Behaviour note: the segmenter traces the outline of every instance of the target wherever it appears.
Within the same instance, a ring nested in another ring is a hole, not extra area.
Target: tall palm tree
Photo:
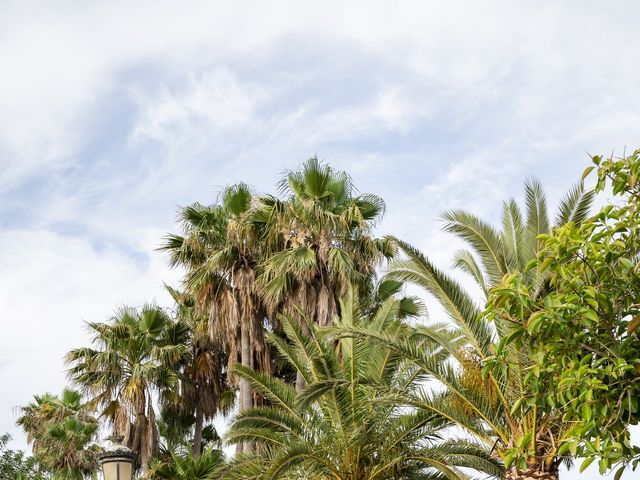
[[[369,293],[375,269],[384,255],[391,256],[390,245],[384,240],[373,238],[371,229],[384,213],[384,203],[381,198],[371,194],[357,195],[351,179],[345,172],[335,170],[314,157],[304,163],[300,170],[289,172],[280,184],[280,190],[287,197],[284,201],[268,196],[262,198],[256,217],[264,222],[262,231],[267,238],[266,244],[276,247],[263,263],[260,281],[266,301],[274,312],[283,306],[288,313],[294,313],[299,306],[313,322],[321,326],[330,324],[339,307],[338,299],[345,295],[352,285],[358,286],[362,295]]]
[[[97,454],[99,448],[91,442],[95,439],[98,428],[98,421],[91,414],[91,408],[83,402],[80,392],[65,388],[61,396],[48,394],[34,396],[34,401],[21,408],[22,414],[16,423],[25,430],[28,442],[32,444],[34,454],[41,465],[51,472],[54,479],[82,480],[94,474],[98,468]]]
[[[230,399],[233,393],[227,381],[226,362],[226,354],[221,343],[213,340],[208,331],[208,318],[197,309],[192,294],[178,291],[166,286],[177,305],[176,335],[172,343],[186,345],[189,349],[179,365],[174,367],[179,373],[179,388],[166,395],[165,408],[168,422],[172,423],[175,418],[193,417],[193,432],[192,453],[195,459],[201,454],[204,424],[206,420],[210,420],[219,413],[226,413],[233,403]]]
[[[401,311],[400,301],[390,297],[369,315],[363,314],[353,296],[349,295],[341,303],[341,315],[332,329],[322,329],[308,320],[308,333],[302,332],[298,320],[285,315],[280,318],[287,338],[270,334],[269,338],[280,354],[302,373],[306,387],[300,392],[281,380],[244,367],[237,366],[239,374],[251,381],[255,389],[268,400],[269,405],[244,411],[236,417],[227,436],[228,442],[255,441],[259,446],[257,456],[242,456],[229,466],[225,479],[275,479],[356,480],[451,479],[468,478],[458,467],[472,468],[494,475],[502,474],[501,466],[489,457],[488,450],[472,442],[452,440],[441,442],[441,435],[450,422],[429,412],[403,410],[377,394],[376,385],[403,391],[412,388],[417,369],[397,355],[366,338],[336,338],[335,334],[345,328],[357,326],[378,333],[384,332],[392,338],[399,338],[406,333],[398,317]]]
[[[274,318],[280,311],[297,316],[299,307],[313,323],[321,326],[330,325],[334,317],[339,311],[339,300],[355,284],[363,297],[371,292],[375,271],[382,258],[392,256],[388,241],[372,237],[372,228],[385,211],[382,198],[369,194],[357,195],[351,179],[345,172],[335,170],[314,157],[304,163],[300,170],[289,172],[279,185],[286,200],[280,200],[270,196],[263,197],[253,216],[254,222],[258,224],[264,244],[271,249],[261,266],[259,281],[269,314]],[[302,378],[298,374],[297,381],[298,388],[302,388]],[[306,324],[301,322],[302,328],[306,331]]]
[[[92,404],[100,409],[100,413],[112,423],[114,435],[124,435],[124,443],[137,454],[145,476],[149,469],[149,461],[157,449],[158,435],[152,393],[156,391],[164,392],[177,384],[177,374],[170,366],[177,364],[185,353],[185,346],[171,342],[173,322],[163,310],[153,305],[146,305],[139,311],[128,306],[119,309],[109,323],[88,323],[96,348],[87,347],[72,350],[66,356],[70,378],[90,396]]]
[[[224,189],[217,204],[206,206],[197,203],[182,209],[180,213],[183,229],[182,235],[168,235],[162,248],[170,253],[172,266],[183,266],[186,270],[185,284],[203,310],[208,313],[210,332],[213,339],[223,339],[228,355],[230,368],[237,362],[264,371],[270,371],[271,361],[263,336],[265,313],[256,282],[256,269],[262,258],[263,245],[259,242],[252,223],[244,221],[252,206],[253,199],[250,189],[241,183]],[[239,410],[252,407],[254,402],[252,389],[246,380],[241,379]]]
[[[384,344],[413,361],[427,377],[436,381],[446,388],[443,392],[430,395],[425,394],[404,400],[413,406],[445,416],[493,448],[511,467],[505,476],[510,479],[557,479],[558,465],[565,457],[558,450],[569,429],[558,413],[546,414],[520,401],[527,389],[527,373],[533,364],[530,351],[508,346],[508,361],[493,368],[483,368],[492,364],[497,347],[512,331],[508,321],[498,318],[492,322],[483,315],[478,303],[455,279],[438,269],[420,252],[404,242],[396,241],[406,257],[392,262],[388,278],[419,285],[437,299],[455,326],[418,327],[413,337],[397,340],[378,336]],[[462,238],[473,250],[457,252],[454,264],[473,277],[484,295],[506,275],[522,271],[525,279],[534,290],[541,291],[545,288],[545,277],[536,270],[526,270],[527,263],[536,257],[538,250],[537,234],[548,233],[550,227],[545,198],[539,183],[535,181],[525,183],[526,203],[526,219],[513,199],[505,202],[503,208],[502,230],[498,230],[470,213],[459,211],[445,212],[446,230]],[[587,216],[593,196],[579,185],[569,191],[561,203],[556,220],[559,225],[571,221],[579,223]],[[420,347],[420,342],[435,342],[454,360],[457,368],[437,362]],[[531,454],[521,456],[522,449],[528,450]]]

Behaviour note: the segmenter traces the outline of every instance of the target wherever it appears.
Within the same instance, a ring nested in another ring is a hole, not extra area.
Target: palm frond
[[[504,246],[501,238],[498,232],[491,226],[477,217],[467,212],[459,210],[445,212],[442,217],[445,222],[444,230],[454,234],[463,240],[475,250],[481,259],[483,267],[489,277],[493,283],[498,283],[504,275],[508,273],[508,265],[504,253]]]

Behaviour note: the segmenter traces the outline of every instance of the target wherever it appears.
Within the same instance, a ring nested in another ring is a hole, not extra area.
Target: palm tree
[[[508,479],[555,479],[558,475],[558,465],[565,457],[559,453],[559,447],[570,429],[557,413],[546,414],[524,404],[521,400],[527,391],[527,375],[533,363],[530,351],[508,346],[508,357],[505,363],[488,368],[501,341],[512,332],[508,321],[498,318],[491,323],[470,293],[466,292],[456,280],[435,267],[424,255],[406,243],[396,241],[406,257],[392,262],[388,278],[419,285],[437,299],[453,322],[454,327],[438,325],[429,327],[418,327],[412,337],[398,340],[380,334],[378,339],[385,345],[412,360],[428,378],[438,381],[445,389],[442,393],[405,397],[404,401],[417,408],[442,415],[467,430],[499,454],[511,468],[506,473]],[[521,271],[525,280],[535,291],[543,292],[546,278],[536,270],[527,271],[526,264],[537,256],[538,248],[537,235],[550,230],[545,197],[538,182],[530,181],[525,184],[526,202],[526,219],[513,199],[504,203],[502,229],[498,230],[476,217],[464,211],[445,212],[446,229],[463,239],[473,250],[457,252],[454,264],[472,276],[485,295],[508,274]],[[570,190],[562,202],[556,219],[556,223],[581,222],[587,215],[593,196],[579,185]],[[455,362],[457,368],[438,362],[421,346],[429,342],[439,345]],[[531,452],[526,455],[520,454],[524,450]]]
[[[220,478],[221,472],[224,465],[224,456],[222,451],[214,449],[207,449],[200,455],[196,456],[189,452],[182,452],[170,451],[167,458],[163,461],[159,461],[153,465],[150,478],[160,480],[211,480]]]
[[[295,313],[300,306],[312,322],[321,326],[329,325],[338,311],[338,299],[344,296],[352,285],[358,286],[362,295],[370,292],[376,266],[384,255],[390,256],[389,243],[371,236],[371,229],[384,213],[384,203],[381,198],[371,194],[355,195],[355,187],[347,174],[320,163],[316,156],[303,163],[301,170],[289,172],[280,184],[280,190],[286,197],[285,202],[269,196],[263,197],[255,217],[264,223],[262,231],[267,238],[265,244],[276,247],[264,261],[260,280],[265,298],[271,312],[275,312],[283,306],[288,313]]]
[[[149,461],[157,449],[158,435],[152,396],[153,391],[166,392],[177,384],[177,375],[171,366],[177,364],[185,353],[185,346],[171,342],[173,323],[169,316],[161,309],[152,305],[145,305],[139,313],[135,308],[125,307],[119,309],[109,323],[88,323],[89,328],[93,333],[93,342],[96,348],[87,347],[71,350],[65,360],[70,364],[69,377],[90,396],[92,404],[100,409],[100,413],[112,423],[114,435],[123,435],[125,444],[137,454],[145,476],[149,469]]]
[[[313,157],[303,164],[301,170],[289,172],[280,184],[280,189],[287,199],[283,201],[271,196],[262,197],[260,205],[253,214],[253,221],[260,225],[263,243],[271,249],[261,266],[260,283],[268,312],[272,318],[282,311],[297,317],[299,307],[313,323],[321,326],[330,325],[334,317],[339,311],[339,300],[355,284],[363,297],[371,292],[376,267],[384,256],[391,256],[389,242],[372,237],[371,229],[384,213],[384,203],[381,198],[370,194],[356,195],[352,180],[345,172],[337,171]],[[298,374],[297,381],[298,389],[302,388],[302,378]],[[302,328],[306,331],[306,324],[301,322]]]
[[[227,436],[227,442],[252,441],[259,445],[257,456],[240,456],[230,466],[224,478],[233,479],[279,479],[352,480],[455,479],[468,477],[458,469],[467,466],[493,475],[502,474],[501,466],[489,457],[488,450],[472,442],[439,439],[450,422],[429,412],[402,410],[383,397],[378,396],[376,385],[401,391],[412,388],[416,369],[391,351],[365,338],[335,338],[342,329],[357,326],[377,333],[384,332],[392,338],[399,338],[406,333],[398,317],[401,310],[400,301],[388,297],[372,315],[364,315],[351,294],[341,301],[341,315],[332,329],[322,329],[308,320],[308,333],[303,332],[297,319],[282,315],[281,320],[287,338],[269,334],[269,342],[303,375],[306,387],[300,392],[280,379],[237,365],[238,373],[249,380],[257,391],[267,399],[269,405],[244,411],[236,417]]]
[[[223,339],[231,368],[236,362],[265,371],[271,370],[271,359],[263,337],[265,314],[262,301],[256,283],[256,269],[261,259],[263,247],[256,235],[252,224],[244,220],[252,205],[253,199],[250,189],[243,183],[226,188],[221,195],[221,202],[207,207],[197,203],[182,209],[180,215],[183,226],[182,235],[168,235],[162,248],[170,253],[172,266],[183,266],[187,269],[185,284],[189,292],[193,295],[202,311],[207,311],[211,336],[214,340]],[[240,379],[239,411],[252,407],[254,402],[252,389],[247,381]],[[251,449],[250,445],[238,448]]]
[[[551,223],[548,213],[546,198],[541,185],[536,179],[525,181],[526,217],[513,197],[502,204],[502,228],[498,230],[476,216],[463,210],[453,210],[444,213],[445,231],[450,232],[467,243],[472,250],[460,250],[455,254],[454,265],[471,276],[486,295],[489,289],[501,282],[504,276],[515,272],[522,273],[526,282],[537,290],[543,288],[545,276],[536,269],[526,270],[527,264],[537,257],[540,244],[538,235],[550,233]],[[555,219],[555,225],[559,226],[571,222],[579,224],[587,217],[594,197],[594,191],[586,191],[580,182],[568,191],[559,206]]]
[[[188,429],[193,426],[192,453],[195,459],[201,454],[204,424],[206,420],[210,420],[220,413],[226,413],[232,405],[233,392],[227,382],[226,365],[226,354],[219,342],[214,341],[208,331],[208,318],[197,309],[192,295],[166,287],[177,305],[176,335],[172,343],[186,345],[188,349],[187,354],[181,359],[182,363],[173,367],[179,372],[180,388],[168,393],[165,408],[167,427],[178,419],[193,420]]]
[[[98,467],[97,455],[99,447],[90,444],[95,438],[99,422],[91,415],[89,406],[83,402],[80,393],[66,388],[60,397],[48,393],[34,396],[34,401],[21,408],[22,414],[16,423],[25,430],[28,442],[32,444],[34,455],[43,466],[52,473],[54,479],[83,480],[97,471]]]

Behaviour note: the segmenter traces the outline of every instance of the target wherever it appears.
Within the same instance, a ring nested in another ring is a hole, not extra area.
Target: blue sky
[[[378,231],[394,233],[422,248],[446,268],[458,244],[440,230],[439,213],[448,208],[467,208],[494,220],[505,197],[520,196],[524,179],[532,174],[542,180],[551,200],[556,201],[588,164],[588,155],[635,148],[640,138],[640,43],[637,39],[638,4],[634,2],[449,2],[227,2],[30,2],[5,0],[0,6],[0,318],[0,430],[14,433],[16,446],[24,446],[24,439],[15,428],[15,406],[26,403],[35,392],[60,391],[65,382],[62,355],[70,348],[86,342],[83,320],[104,320],[121,303],[138,305],[152,299],[167,305],[161,282],[176,283],[179,278],[156,249],[163,234],[175,230],[176,205],[213,201],[220,187],[242,179],[259,191],[271,191],[280,174],[313,154],[350,172],[361,191],[381,194],[387,202],[387,215]]]

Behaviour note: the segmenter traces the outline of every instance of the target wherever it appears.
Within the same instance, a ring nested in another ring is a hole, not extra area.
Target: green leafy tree
[[[112,425],[114,435],[123,435],[125,444],[137,454],[145,476],[149,469],[149,462],[157,450],[158,434],[152,392],[166,392],[177,385],[178,377],[172,366],[177,364],[186,353],[185,345],[174,343],[176,325],[162,309],[152,305],[146,305],[139,311],[130,307],[120,308],[109,323],[89,323],[95,348],[87,347],[71,350],[65,358],[70,366],[69,372],[70,378],[90,395],[91,403],[100,409],[100,415],[108,419]]]
[[[21,480],[49,480],[50,476],[45,471],[36,458],[32,456],[28,456],[22,451],[11,450],[6,447],[11,439],[10,434],[4,434],[0,436],[0,478],[4,479]]]
[[[372,228],[384,213],[384,202],[380,197],[370,194],[356,195],[356,189],[347,173],[335,170],[314,157],[304,163],[300,169],[288,173],[279,185],[285,201],[269,196],[261,198],[261,203],[254,215],[254,221],[263,222],[262,235],[272,250],[263,263],[260,278],[264,296],[270,312],[284,312],[295,315],[300,306],[312,323],[322,326],[329,325],[339,309],[339,301],[354,284],[363,295],[370,292],[375,271],[383,255],[390,255],[389,243],[372,237]]]
[[[91,407],[84,403],[80,393],[66,388],[60,397],[50,394],[36,395],[33,402],[21,408],[22,414],[17,423],[22,427],[27,435],[27,440],[32,443],[34,455],[40,464],[49,471],[54,479],[80,480],[94,476],[98,468],[97,454],[100,449],[92,442],[95,438],[99,423],[91,414]]]
[[[530,268],[544,272],[549,282],[544,295],[538,295],[529,288],[520,275],[510,276],[492,293],[488,308],[493,317],[510,319],[513,332],[502,344],[499,354],[514,346],[531,350],[536,363],[531,367],[523,399],[531,408],[546,411],[558,409],[575,425],[568,440],[559,448],[586,457],[581,470],[598,458],[601,473],[619,463],[618,477],[629,463],[634,469],[640,461],[640,447],[631,444],[628,427],[640,421],[639,397],[640,345],[638,338],[640,322],[640,188],[637,180],[640,175],[640,149],[623,159],[593,157],[594,166],[588,168],[584,175],[597,168],[596,192],[609,189],[617,201],[605,206],[596,216],[581,224],[571,222],[554,230],[552,234],[538,237],[543,247],[537,260],[531,263]]]
[[[253,441],[259,446],[257,455],[238,457],[224,474],[227,479],[292,479],[379,480],[467,478],[458,468],[467,467],[495,475],[503,473],[500,464],[489,457],[488,450],[470,442],[456,440],[440,441],[449,421],[430,412],[399,408],[391,399],[378,395],[379,387],[402,391],[412,387],[416,369],[391,351],[366,338],[337,338],[343,329],[360,327],[376,333],[384,332],[391,338],[397,338],[406,333],[398,318],[401,313],[400,301],[388,297],[372,315],[363,314],[353,296],[349,295],[342,300],[340,308],[341,316],[336,318],[334,328],[322,329],[308,320],[308,332],[303,332],[297,320],[285,315],[280,318],[287,338],[270,334],[269,338],[279,353],[301,373],[305,381],[304,390],[297,392],[293,386],[277,378],[240,366],[235,367],[269,403],[263,407],[246,410],[237,416],[227,436],[228,442]]]

